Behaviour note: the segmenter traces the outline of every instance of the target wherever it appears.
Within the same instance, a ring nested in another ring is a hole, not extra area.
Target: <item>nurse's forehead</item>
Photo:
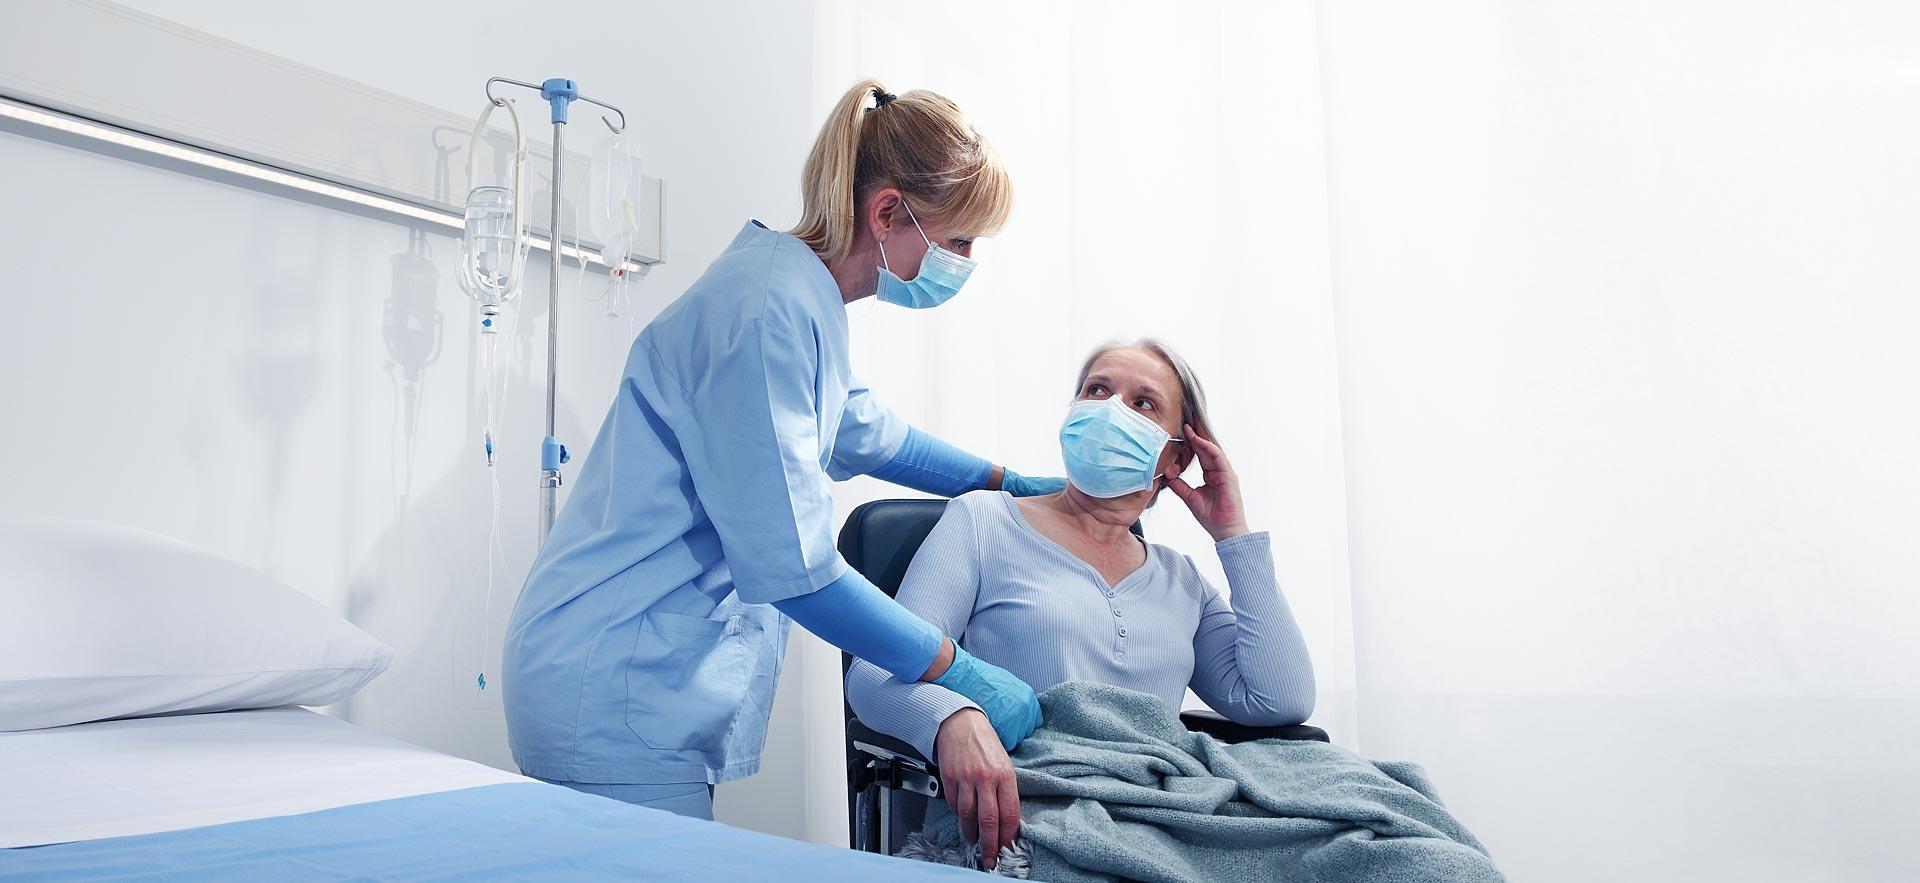
[[[930,233],[937,233],[939,238],[972,241],[984,238],[984,234],[974,231],[944,228],[930,225],[924,226]]]

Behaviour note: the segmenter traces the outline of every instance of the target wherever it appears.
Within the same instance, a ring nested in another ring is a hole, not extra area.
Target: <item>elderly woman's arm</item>
[[[1189,685],[1204,702],[1227,717],[1243,724],[1265,726],[1299,724],[1311,716],[1316,696],[1312,665],[1301,633],[1277,584],[1268,533],[1241,534],[1215,544],[1230,588],[1231,604],[1193,571],[1189,577],[1201,582],[1208,596],[1195,636],[1195,672]]]
[[[959,821],[964,840],[979,844],[985,867],[994,868],[1002,847],[1012,845],[1020,829],[1020,808],[1012,764],[992,726],[975,703],[937,684],[903,681],[862,660],[850,667],[846,687],[848,701],[864,723],[913,744],[925,757],[939,762],[943,796]],[[980,545],[967,498],[951,500],[944,514],[915,555],[897,596],[901,604],[959,641],[969,625],[980,587],[979,556]]]
[[[977,544],[972,520],[965,503],[957,500],[948,504],[942,517],[920,547],[906,573],[896,599],[904,607],[959,642],[970,620],[978,589]],[[867,661],[855,659],[846,677],[847,701],[864,724],[906,741],[930,759],[935,757],[935,740],[941,723],[960,709],[980,707],[957,693],[934,683],[901,680]]]

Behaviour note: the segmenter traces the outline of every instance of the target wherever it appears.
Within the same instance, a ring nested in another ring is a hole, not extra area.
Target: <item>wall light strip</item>
[[[0,118],[129,150],[224,175],[234,176],[343,203],[407,221],[429,224],[457,237],[464,230],[463,214],[412,202],[129,129],[6,98],[0,96]],[[606,266],[595,249],[577,247],[562,240],[559,252],[564,258]],[[527,237],[532,248],[551,253],[554,245],[548,236],[530,233]],[[643,262],[627,261],[628,270],[644,274],[648,268]]]

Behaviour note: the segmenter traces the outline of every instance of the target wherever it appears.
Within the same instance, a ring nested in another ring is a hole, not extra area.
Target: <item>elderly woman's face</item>
[[[1074,400],[1102,400],[1118,396],[1126,406],[1148,417],[1175,438],[1185,436],[1182,420],[1184,405],[1179,379],[1169,364],[1152,351],[1124,347],[1102,355],[1093,364]],[[1192,457],[1183,443],[1172,443],[1163,450],[1158,468],[1163,477],[1178,477]]]

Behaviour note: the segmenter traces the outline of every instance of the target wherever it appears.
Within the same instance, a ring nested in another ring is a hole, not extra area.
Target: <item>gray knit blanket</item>
[[[1017,875],[1054,883],[1086,881],[1369,881],[1373,883],[1504,883],[1504,878],[1478,840],[1448,812],[1422,769],[1411,762],[1371,762],[1328,743],[1272,740],[1227,745],[1188,729],[1154,696],[1103,684],[1076,682],[1057,685],[1039,696],[1047,721],[1012,753],[1022,804],[1022,838]],[[934,801],[916,841],[920,850],[959,843],[957,822],[941,801]]]

